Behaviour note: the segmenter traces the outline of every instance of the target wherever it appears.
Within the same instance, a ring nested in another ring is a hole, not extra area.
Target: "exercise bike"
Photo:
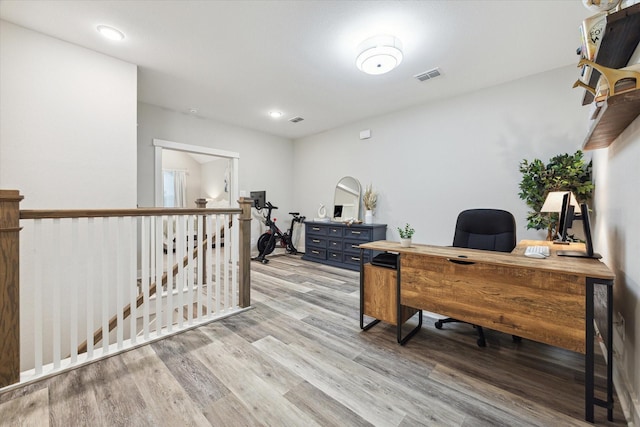
[[[257,245],[260,254],[253,259],[266,264],[269,260],[266,259],[266,255],[272,253],[279,242],[280,247],[285,248],[286,252],[294,255],[299,253],[292,241],[293,234],[293,230],[295,223],[302,223],[306,217],[300,216],[299,212],[288,212],[293,216],[289,230],[282,232],[276,225],[276,218],[271,219],[272,210],[279,208],[274,206],[270,202],[266,202],[265,207],[256,207],[259,212],[266,207],[267,211],[265,218],[265,225],[270,228],[258,238]]]

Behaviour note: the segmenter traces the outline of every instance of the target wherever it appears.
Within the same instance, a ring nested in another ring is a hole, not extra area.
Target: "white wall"
[[[102,208],[125,208],[136,207],[136,128],[137,66],[23,28],[0,20],[0,188],[20,190],[25,197],[21,209]]]
[[[18,189],[24,196],[20,209],[125,208],[136,207],[136,124],[137,66],[5,22],[0,20],[0,189]],[[36,294],[30,256],[34,251],[31,223],[25,223],[21,236],[21,278],[20,301],[21,331],[21,368],[33,367],[33,352],[29,350],[33,340],[34,298]],[[43,309],[44,324],[52,325],[52,313]],[[76,260],[58,265],[62,272],[74,267]],[[69,295],[69,282],[60,283],[62,295]],[[67,311],[62,314],[61,325],[66,325],[71,314]],[[69,328],[63,326],[61,340],[66,343]],[[46,349],[51,347],[50,335],[45,344],[45,361],[50,357]],[[112,313],[116,312],[115,301],[111,301]],[[93,322],[98,325],[98,312]]]
[[[328,212],[332,212],[334,186],[343,175],[350,175],[360,180],[362,187],[372,182],[374,190],[379,192],[374,222],[388,224],[387,237],[396,241],[399,237],[396,228],[408,222],[417,230],[413,241],[443,245],[451,244],[457,215],[462,210],[470,208],[502,208],[514,213],[518,229],[518,238],[544,238],[547,234],[526,229],[526,205],[518,196],[521,177],[518,169],[521,159],[540,158],[544,161],[559,153],[572,153],[581,147],[585,132],[580,101],[582,93],[570,87],[577,77],[576,67],[570,66],[463,96],[419,106],[388,115],[369,119],[295,141],[294,172],[294,203],[309,217],[315,216],[319,203],[327,204]],[[371,128],[372,139],[359,140],[359,131]],[[416,86],[416,90],[428,90],[428,83]]]
[[[603,260],[616,274],[614,289],[614,320],[620,321],[616,313],[622,314],[624,325],[614,327],[614,348],[616,355],[614,366],[618,380],[624,382],[625,388],[617,387],[619,395],[621,390],[629,390],[629,395],[620,396],[630,408],[632,425],[640,425],[640,297],[640,200],[638,189],[640,182],[640,117],[636,119],[607,149],[595,150],[594,155],[594,167],[596,187],[595,204],[595,247],[603,256]]]
[[[235,152],[239,153],[239,189],[248,195],[250,191],[266,190],[268,200],[280,208],[277,212],[280,228],[290,223],[287,212],[299,209],[292,204],[293,184],[293,142],[287,139],[211,120],[201,118],[188,114],[183,114],[143,103],[138,103],[138,206],[154,206],[154,149],[152,142],[153,138]],[[252,221],[252,239],[256,240],[263,229],[258,221]]]
[[[230,172],[230,163],[228,159],[219,159],[201,164],[202,191],[200,197],[205,198],[214,198],[207,205],[208,207],[225,206],[229,206],[229,192],[230,176],[228,176]],[[227,191],[225,191],[225,180],[227,180]]]

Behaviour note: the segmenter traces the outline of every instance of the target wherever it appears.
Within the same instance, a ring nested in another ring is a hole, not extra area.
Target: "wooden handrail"
[[[195,208],[137,208],[133,209],[106,209],[84,210],[20,210],[20,219],[51,219],[74,218],[116,217],[147,216],[176,215],[194,215],[217,214],[241,214],[243,209],[237,208],[213,208],[209,209]]]

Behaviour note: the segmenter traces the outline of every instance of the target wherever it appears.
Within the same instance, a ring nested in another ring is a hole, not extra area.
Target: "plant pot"
[[[371,210],[366,210],[365,213],[364,223],[367,224],[373,224],[373,211]]]
[[[407,248],[411,246],[411,238],[401,238],[400,241],[401,247],[403,247]]]

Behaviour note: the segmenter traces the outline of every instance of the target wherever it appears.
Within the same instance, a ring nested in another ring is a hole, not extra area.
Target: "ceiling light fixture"
[[[356,66],[362,71],[368,74],[377,75],[386,73],[397,67],[401,62],[403,58],[401,41],[397,38],[393,36],[378,36],[367,39],[358,46],[359,53],[356,59]]]
[[[283,113],[278,111],[272,111],[269,113],[270,117],[271,117],[275,119],[282,117]]]
[[[124,39],[125,37],[124,33],[112,27],[107,26],[103,25],[99,25],[98,27],[97,25],[97,31],[102,35],[107,38],[111,40],[119,41]]]

